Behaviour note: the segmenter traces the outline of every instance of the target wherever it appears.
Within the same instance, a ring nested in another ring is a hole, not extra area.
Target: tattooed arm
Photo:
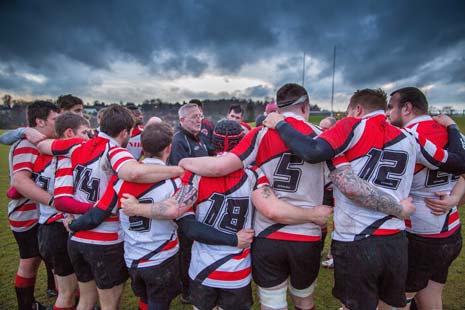
[[[141,216],[154,219],[176,219],[191,208],[193,204],[197,199],[197,191],[193,185],[184,185],[174,196],[160,202],[148,203],[141,203],[132,195],[125,193],[121,199],[121,207],[124,213],[129,216]]]
[[[347,197],[357,203],[362,207],[398,217],[402,219],[408,218],[415,210],[415,206],[411,203],[411,199],[410,197],[399,202],[392,196],[384,192],[357,176],[350,165],[347,165],[337,168],[330,173],[330,178],[334,185]]]
[[[267,186],[265,186],[253,191],[251,195],[252,201],[255,207],[265,216],[278,223],[285,224],[298,224],[312,222],[318,225],[322,225],[326,223],[332,211],[331,207],[323,205],[310,208],[303,208],[294,206],[283,201],[277,198],[271,188]]]

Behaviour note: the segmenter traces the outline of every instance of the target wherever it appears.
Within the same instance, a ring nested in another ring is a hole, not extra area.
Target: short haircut
[[[244,112],[240,104],[233,104],[229,107],[228,114],[232,112],[230,111],[234,111],[234,113],[242,114]]]
[[[303,86],[293,83],[289,83],[284,85],[277,91],[276,100],[277,105],[279,109],[289,106],[300,103],[307,104],[309,103],[308,93]]]
[[[397,92],[400,96],[400,104],[399,109],[405,106],[406,102],[410,102],[412,104],[413,108],[417,110],[422,113],[427,114],[428,112],[428,102],[426,97],[423,92],[419,89],[415,87],[406,87],[394,91],[389,95],[391,96],[395,95]]]
[[[71,112],[64,112],[58,116],[55,122],[55,129],[56,133],[59,138],[63,138],[65,131],[70,128],[72,129],[75,134],[77,130],[78,130],[80,126],[89,126],[89,123],[85,118]]]
[[[164,122],[157,123],[152,123],[144,127],[144,129],[141,135],[141,143],[144,153],[146,157],[154,157],[152,156],[160,157],[161,153],[166,147],[172,143],[173,131],[172,127],[168,123]]]
[[[58,107],[62,110],[65,111],[69,111],[73,106],[78,105],[82,105],[84,104],[82,100],[80,98],[73,96],[70,94],[66,95],[63,95],[58,98],[57,103]]]
[[[203,106],[202,102],[198,99],[192,99],[188,102],[191,103],[196,104],[198,107],[203,108]]]
[[[126,130],[130,131],[132,129],[134,121],[132,114],[129,110],[122,106],[117,104],[112,104],[105,109],[101,117],[100,124],[100,131],[112,137],[116,137],[121,131]]]
[[[329,116],[327,117],[326,117],[320,121],[320,125],[323,121],[328,121],[330,125],[330,127],[331,127],[335,125],[337,121],[336,118]]]
[[[356,105],[360,105],[370,112],[377,110],[386,110],[387,106],[387,95],[382,89],[378,88],[379,89],[367,89],[357,90],[352,96],[349,103],[349,108],[355,108]]]
[[[37,126],[36,121],[37,118],[45,121],[49,115],[51,111],[58,113],[59,113],[59,109],[58,108],[54,103],[47,101],[38,100],[36,101],[35,101],[27,107],[27,113],[28,123],[29,127],[35,127]]]
[[[185,117],[187,113],[187,110],[194,108],[198,108],[198,105],[194,103],[187,103],[179,108],[178,113],[179,118]]]
[[[244,130],[239,123],[233,120],[221,120],[215,126],[212,138],[212,143],[216,152],[228,152],[239,143],[245,134]]]

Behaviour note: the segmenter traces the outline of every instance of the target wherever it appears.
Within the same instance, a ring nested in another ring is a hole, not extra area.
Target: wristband
[[[49,206],[53,206],[54,200],[54,196],[51,196],[50,200],[49,200],[47,205]]]

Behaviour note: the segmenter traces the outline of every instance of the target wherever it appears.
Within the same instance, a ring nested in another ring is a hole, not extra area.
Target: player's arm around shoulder
[[[284,201],[280,200],[269,186],[262,186],[252,192],[251,196],[254,206],[266,217],[278,223],[285,224],[299,224],[312,222],[318,225],[325,225],[332,212],[332,208],[325,205],[316,206],[312,208],[302,208],[294,206]]]

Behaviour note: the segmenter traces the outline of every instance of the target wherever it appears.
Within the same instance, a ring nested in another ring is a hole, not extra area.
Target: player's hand
[[[408,197],[400,201],[400,205],[401,204],[403,208],[401,213],[400,216],[401,219],[405,219],[409,218],[412,213],[416,211],[416,207],[412,202],[412,197]]]
[[[46,136],[41,133],[37,130],[29,127],[25,129],[24,134],[27,140],[33,144],[37,144],[38,143],[46,138]]]
[[[453,124],[456,124],[454,120],[448,116],[444,114],[439,114],[441,115],[434,116],[433,119],[437,122],[443,126],[447,128],[449,126]]]
[[[320,205],[313,208],[305,209],[308,210],[309,216],[310,221],[317,225],[321,226],[326,225],[328,220],[330,216],[333,212],[333,208],[329,206],[325,205]]]
[[[75,219],[73,215],[68,215],[65,219],[64,217],[63,224],[65,228],[68,232],[73,232],[69,227],[69,223]]]
[[[236,233],[238,242],[237,247],[240,248],[247,248],[252,243],[254,236],[254,230],[252,229],[243,229]]]
[[[138,216],[137,211],[139,207],[139,202],[136,197],[130,194],[126,193],[125,192],[120,200],[121,204],[121,208],[126,215],[129,216]]]
[[[271,112],[273,113],[268,114],[264,121],[263,120],[263,125],[269,128],[274,129],[275,129],[276,125],[281,121],[284,120],[284,116],[283,115],[276,112]]]
[[[459,203],[460,197],[451,196],[447,193],[443,192],[436,192],[435,195],[439,197],[439,199],[435,198],[426,198],[425,201],[427,207],[430,208],[432,214],[439,216],[449,212],[450,209],[455,206]]]

